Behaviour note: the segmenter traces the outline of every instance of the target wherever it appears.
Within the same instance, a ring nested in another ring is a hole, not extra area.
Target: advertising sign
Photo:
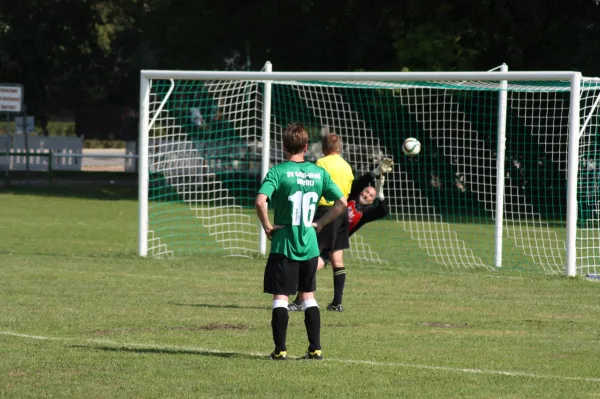
[[[22,103],[23,97],[23,90],[21,86],[11,85],[0,85],[0,112],[14,112],[18,113],[21,112]]]

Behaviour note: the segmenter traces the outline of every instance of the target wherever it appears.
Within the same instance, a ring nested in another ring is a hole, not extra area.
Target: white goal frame
[[[271,109],[271,82],[276,81],[406,81],[458,81],[469,80],[498,82],[500,91],[505,88],[508,81],[552,81],[561,80],[570,82],[569,128],[567,188],[566,253],[565,276],[576,276],[576,245],[577,223],[577,185],[580,127],[580,89],[582,76],[580,72],[570,71],[508,72],[504,64],[500,71],[478,72],[272,72],[271,64],[267,63],[263,71],[248,72],[236,71],[189,71],[167,70],[142,70],[140,74],[140,104],[138,173],[139,171],[139,202],[138,255],[148,256],[148,190],[149,180],[148,149],[149,133],[152,123],[149,117],[150,81],[154,79],[172,80],[248,80],[264,82],[263,123],[262,141],[266,147],[262,150],[261,177],[266,174],[269,164],[270,125],[269,120]],[[495,266],[500,267],[502,263],[502,223],[504,188],[502,183],[497,185],[496,221]],[[504,153],[504,141],[503,130],[506,124],[506,97],[501,91],[499,109],[498,131],[499,137],[497,154],[500,159]],[[260,229],[258,252],[263,255],[266,251],[266,239],[264,232]],[[498,177],[504,173],[504,163],[497,159]]]

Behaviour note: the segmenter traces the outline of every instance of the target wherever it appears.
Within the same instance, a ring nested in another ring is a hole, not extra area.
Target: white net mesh
[[[600,274],[600,142],[600,80],[594,79],[582,82],[581,109],[582,120],[579,147],[578,201],[579,207],[577,241],[577,265],[581,274]]]
[[[346,259],[356,263],[441,265],[449,269],[471,268],[492,269],[495,261],[497,160],[500,82],[394,82],[340,81],[318,82],[278,81],[272,83],[270,165],[284,161],[280,136],[288,122],[299,121],[306,125],[312,138],[306,157],[313,162],[321,156],[320,139],[325,132],[337,132],[344,140],[344,157],[354,167],[356,178],[376,167],[384,155],[396,161],[384,188],[390,213],[386,219],[368,224],[354,235]],[[149,160],[149,228],[152,232],[148,245],[151,254],[176,255],[217,251],[225,254],[249,256],[257,253],[259,228],[252,205],[261,178],[263,81],[177,81],[159,80],[151,82]],[[550,82],[509,82],[507,93],[503,229],[503,267],[555,274],[565,272],[567,159],[569,139],[570,81]],[[597,80],[584,80],[582,87],[580,161],[578,196],[580,214],[577,236],[577,266],[582,273],[595,273],[600,261],[599,225],[600,221],[598,170],[599,93]],[[416,157],[404,156],[400,145],[407,136],[421,140],[422,152]]]

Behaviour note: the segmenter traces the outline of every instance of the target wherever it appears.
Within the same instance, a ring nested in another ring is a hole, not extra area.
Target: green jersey
[[[282,254],[293,260],[307,260],[319,256],[319,251],[316,232],[312,225],[316,207],[321,196],[332,202],[344,196],[332,180],[328,172],[310,162],[297,162],[287,161],[270,169],[262,183],[258,192],[267,196],[274,211],[274,225],[281,225],[286,226],[273,232],[271,243],[271,252]]]

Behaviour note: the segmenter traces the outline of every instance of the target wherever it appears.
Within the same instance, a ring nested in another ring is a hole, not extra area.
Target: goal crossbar
[[[287,81],[291,80],[308,81],[331,80],[331,81],[348,80],[377,81],[447,81],[474,80],[487,81],[544,81],[571,80],[577,76],[581,76],[580,72],[564,71],[520,72],[516,71],[508,72],[373,72],[283,72],[253,71],[249,72],[229,71],[220,71],[142,70],[140,75],[147,79],[175,79],[198,80],[245,80],[268,81]]]

